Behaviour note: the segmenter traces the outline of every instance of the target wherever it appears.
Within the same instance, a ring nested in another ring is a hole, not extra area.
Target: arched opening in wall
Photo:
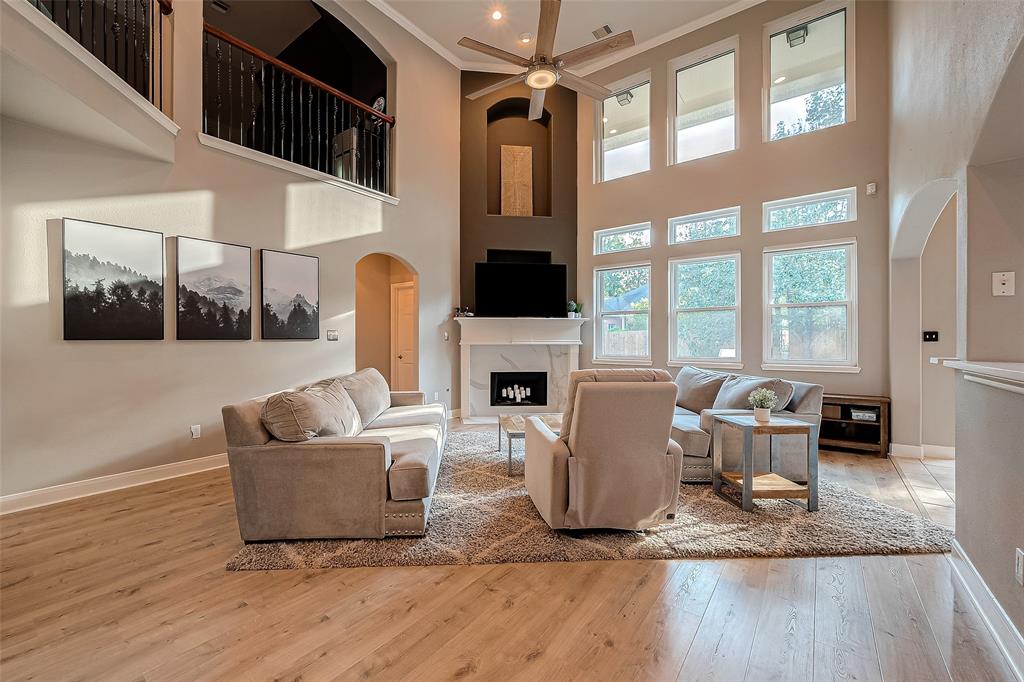
[[[487,112],[486,152],[487,158],[487,214],[492,215],[523,216],[551,216],[551,113],[545,109],[538,120],[528,120],[530,99],[519,97],[503,99],[491,106]]]
[[[402,260],[385,253],[374,253],[363,257],[356,263],[355,352],[357,369],[373,367],[381,372],[393,390],[419,390],[419,336],[418,323],[419,311],[418,276],[414,269]]]

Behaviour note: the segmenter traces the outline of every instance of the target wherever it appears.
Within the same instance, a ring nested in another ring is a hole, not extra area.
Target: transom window
[[[773,231],[809,226],[856,221],[856,187],[763,203],[763,231]]]
[[[650,170],[650,81],[648,80],[616,91],[615,95],[605,100],[601,106],[601,121],[600,180],[606,181]]]
[[[595,269],[595,299],[597,310],[597,322],[595,326],[595,359],[650,361],[649,331],[650,327],[650,263],[624,267]]]
[[[738,39],[734,37],[676,59],[669,63],[670,80],[675,82],[674,94],[670,112],[674,122],[673,163],[680,163],[736,149],[735,95]]]
[[[768,139],[775,140],[846,123],[848,119],[848,37],[852,36],[852,8],[843,3],[827,2],[813,8],[814,14],[787,17],[766,27],[768,35],[769,67],[766,72],[768,95]]]
[[[671,305],[670,360],[678,362],[687,361],[738,361],[740,328],[739,301],[739,253],[720,256],[670,261]]]
[[[857,363],[856,338],[856,242],[848,241],[766,251],[764,255],[765,289],[764,357],[767,365],[799,365],[855,368]]]
[[[740,206],[673,218],[669,220],[669,243],[673,244],[740,235]]]
[[[651,246],[651,223],[647,222],[621,227],[599,230],[594,233],[594,254],[597,255],[622,251],[647,248]]]

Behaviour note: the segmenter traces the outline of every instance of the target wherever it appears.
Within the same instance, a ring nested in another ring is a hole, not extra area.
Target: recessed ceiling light
[[[496,9],[491,13],[491,19],[495,21],[499,21],[503,18],[503,14],[500,10]]]
[[[610,135],[613,135],[617,133],[617,129],[612,129],[608,131]]]
[[[529,44],[533,38],[532,34],[527,32],[528,33],[522,33],[519,37],[519,41],[524,44]]]
[[[775,84],[779,84],[785,81],[787,78],[785,75],[781,75],[774,79],[773,83]]]
[[[607,123],[608,122],[608,118],[606,117],[602,117],[602,121],[603,123]]]

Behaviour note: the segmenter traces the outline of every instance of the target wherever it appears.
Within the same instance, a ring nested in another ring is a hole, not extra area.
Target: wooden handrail
[[[173,11],[172,0],[157,0],[160,10],[161,15],[170,15]]]
[[[204,21],[204,31],[217,38],[253,55],[262,60],[319,89],[323,90],[336,97],[345,101],[369,114],[386,122],[391,126],[395,126],[395,117],[384,114],[346,94],[300,71],[265,52],[209,24]]]

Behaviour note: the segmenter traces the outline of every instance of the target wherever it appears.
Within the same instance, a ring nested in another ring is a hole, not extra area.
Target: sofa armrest
[[[425,393],[417,391],[390,391],[391,407],[413,406],[426,404]]]
[[[272,441],[266,445],[228,448],[228,457],[240,533],[244,541],[316,538],[379,538],[384,536],[384,508],[387,497],[387,473],[392,461],[390,440],[386,438],[348,437],[325,437],[299,443]]]
[[[525,426],[525,483],[527,490],[539,513],[551,528],[565,528],[565,514],[568,507],[569,485],[568,463],[570,455],[568,446],[537,417],[528,417]]]

